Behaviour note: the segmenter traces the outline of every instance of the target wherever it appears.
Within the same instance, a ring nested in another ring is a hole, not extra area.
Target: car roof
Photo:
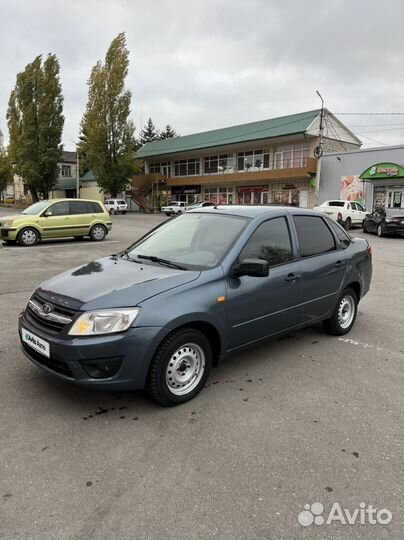
[[[208,206],[190,210],[189,213],[205,213],[229,215],[234,215],[242,217],[247,217],[252,219],[262,215],[279,214],[280,211],[287,213],[306,214],[312,214],[317,216],[319,213],[308,209],[290,206],[253,205],[217,205],[215,206]]]
[[[53,202],[72,201],[76,201],[91,202],[102,203],[102,201],[92,199],[76,198],[54,198],[56,199],[52,199],[44,200],[44,202],[53,203]]]

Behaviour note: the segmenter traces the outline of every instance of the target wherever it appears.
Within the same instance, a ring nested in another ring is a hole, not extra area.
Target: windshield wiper
[[[182,270],[187,270],[187,268],[183,266],[169,260],[161,258],[156,256],[148,255],[137,255],[138,258],[148,260],[164,265],[174,268]]]
[[[120,254],[123,258],[124,255],[126,258],[126,260],[140,264],[142,263],[140,261],[135,259],[130,256],[128,250],[125,250],[120,253]]]

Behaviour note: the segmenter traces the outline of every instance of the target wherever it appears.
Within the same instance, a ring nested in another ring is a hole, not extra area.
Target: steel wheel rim
[[[98,240],[104,238],[105,234],[104,228],[100,226],[98,227],[94,227],[93,232],[93,236]]]
[[[172,394],[179,396],[185,395],[191,392],[197,387],[201,380],[205,371],[206,363],[205,353],[201,347],[194,343],[187,343],[178,348],[171,357],[167,365],[166,374],[166,382],[169,389]]]
[[[32,230],[26,230],[25,232],[24,230],[21,236],[21,237],[24,244],[31,245],[35,243],[37,238],[37,237],[36,233]]]
[[[348,328],[352,323],[355,313],[355,303],[353,298],[349,295],[344,296],[340,302],[338,310],[338,321],[341,328],[344,329]]]

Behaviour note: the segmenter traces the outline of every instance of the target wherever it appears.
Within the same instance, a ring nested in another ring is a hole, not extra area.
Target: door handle
[[[285,281],[289,282],[293,282],[299,279],[301,279],[301,274],[289,273],[285,279]]]
[[[339,267],[341,267],[345,265],[345,261],[341,260],[338,260],[335,264],[334,266],[338,268]]]

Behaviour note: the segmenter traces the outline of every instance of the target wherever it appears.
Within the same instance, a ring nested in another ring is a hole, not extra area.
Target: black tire
[[[344,225],[344,227],[346,231],[350,230],[352,223],[350,218],[349,217],[345,220]]]
[[[205,385],[212,365],[212,347],[206,336],[200,331],[190,328],[182,328],[169,335],[159,346],[150,365],[146,386],[149,396],[163,406],[175,406],[193,399]],[[186,375],[190,366],[183,368],[183,363],[192,361],[196,364],[190,370],[187,376],[191,377],[185,386],[189,385],[189,391],[183,390],[180,383],[184,381],[181,377]],[[167,380],[171,374],[173,378],[170,385]],[[176,370],[175,362],[181,362]],[[175,367],[171,371],[170,367]]]
[[[111,215],[117,214],[116,213],[115,209],[111,208],[109,212],[110,212],[110,216]]]
[[[18,241],[21,246],[26,247],[30,247],[36,245],[39,241],[40,240],[40,236],[37,230],[33,228],[29,227],[26,227],[19,232],[18,237]]]
[[[91,228],[90,233],[90,238],[94,241],[102,241],[106,238],[107,234],[107,230],[105,226],[101,224],[96,224]]]
[[[339,297],[334,311],[331,318],[324,321],[323,325],[326,332],[332,335],[340,336],[346,334],[351,330],[356,320],[358,300],[356,293],[352,289],[348,288],[343,291]],[[347,301],[353,311],[352,318],[344,324],[342,322],[342,313]]]
[[[165,212],[165,215],[169,217],[170,217],[171,213],[169,212]]]
[[[123,213],[121,214],[125,215],[126,214],[126,210],[121,212]]]
[[[384,233],[381,225],[380,223],[377,227],[377,236],[379,237],[383,237],[384,235]]]

